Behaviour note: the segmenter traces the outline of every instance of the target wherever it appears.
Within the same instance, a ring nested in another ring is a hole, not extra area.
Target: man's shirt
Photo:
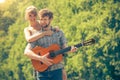
[[[63,48],[64,44],[66,44],[66,39],[63,32],[61,30],[59,31],[55,31],[52,29],[51,30],[55,32],[50,36],[45,36],[33,42],[27,44],[31,46],[31,48],[35,48],[33,47],[38,46],[45,48],[46,48],[53,44],[58,44],[61,49]],[[64,67],[63,63],[61,62],[57,64],[54,64],[47,69],[51,71],[52,70],[60,69]],[[43,32],[42,30],[41,32]]]

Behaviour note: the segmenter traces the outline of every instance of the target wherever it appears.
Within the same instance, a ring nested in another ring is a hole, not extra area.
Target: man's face
[[[48,16],[44,16],[46,17],[40,17],[40,25],[44,28],[48,27],[50,25],[51,19],[50,20]]]

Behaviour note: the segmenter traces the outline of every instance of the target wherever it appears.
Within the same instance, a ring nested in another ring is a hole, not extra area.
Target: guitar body
[[[53,52],[61,49],[60,48],[57,44],[52,44],[52,45],[46,48],[45,48],[38,46],[37,46],[31,50],[36,54],[42,56],[48,53],[49,52]],[[40,72],[42,72],[46,70],[49,66],[48,66],[45,64],[39,61],[32,59],[31,61],[34,68],[36,70]],[[53,64],[56,64],[62,61],[62,54],[58,55],[56,57],[52,58],[50,58],[49,56],[47,57],[53,60]]]

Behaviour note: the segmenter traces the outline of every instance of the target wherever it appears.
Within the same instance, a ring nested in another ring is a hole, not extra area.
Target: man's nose
[[[46,23],[43,19],[42,23]]]
[[[39,21],[42,23],[44,23],[44,20]]]

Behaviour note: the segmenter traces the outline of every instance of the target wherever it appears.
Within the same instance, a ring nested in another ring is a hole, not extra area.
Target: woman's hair
[[[39,17],[46,17],[46,16],[50,18],[48,19],[52,19],[53,17],[53,12],[45,8],[46,9],[41,9],[38,13]]]
[[[32,6],[27,7],[25,11],[25,18],[27,21],[29,16],[28,13],[34,14],[34,16],[37,16],[37,8],[36,7],[32,5]]]

